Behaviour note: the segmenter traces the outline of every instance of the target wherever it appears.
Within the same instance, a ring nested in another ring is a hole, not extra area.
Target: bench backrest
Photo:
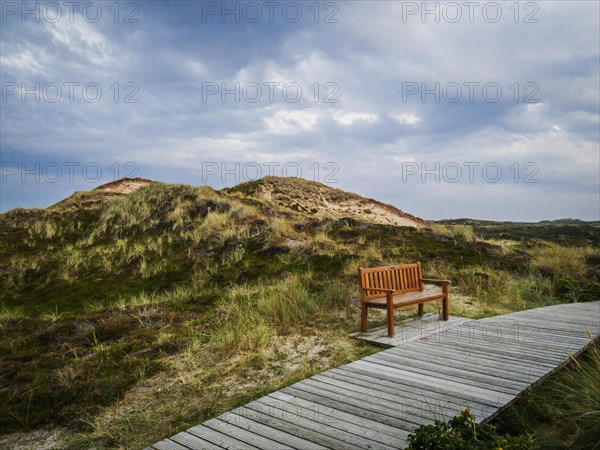
[[[394,289],[395,293],[424,290],[421,282],[422,276],[421,264],[419,263],[388,266],[372,268],[358,268],[358,274],[362,301],[378,298],[385,297],[385,293],[369,290],[369,288],[373,288]]]

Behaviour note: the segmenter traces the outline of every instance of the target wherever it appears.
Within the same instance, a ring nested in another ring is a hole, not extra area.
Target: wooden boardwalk
[[[151,447],[158,450],[213,449],[399,449],[406,445],[408,435],[421,424],[430,424],[436,419],[446,420],[468,406],[479,422],[488,422],[525,390],[536,384],[566,363],[569,357],[583,351],[590,343],[589,332],[595,340],[600,334],[600,302],[558,305],[477,320],[463,321],[365,358],[309,378],[156,443]]]
[[[398,346],[404,343],[419,340],[427,336],[454,329],[459,325],[466,325],[466,322],[473,320],[456,316],[450,316],[448,321],[441,321],[438,314],[431,313],[418,317],[396,321],[394,337],[388,337],[387,325],[372,328],[365,332],[356,332],[349,335],[371,344],[389,348]]]

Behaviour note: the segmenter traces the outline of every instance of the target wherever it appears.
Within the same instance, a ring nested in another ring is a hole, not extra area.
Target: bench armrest
[[[448,280],[429,279],[425,278],[424,278],[420,280],[425,283],[441,285],[446,284],[450,284],[452,283]]]

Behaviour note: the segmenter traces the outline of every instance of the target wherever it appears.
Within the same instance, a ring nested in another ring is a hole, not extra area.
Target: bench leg
[[[361,330],[362,332],[366,332],[368,328],[368,311],[367,307],[363,301],[362,305],[361,324]]]
[[[424,304],[420,303],[418,305],[418,314],[419,316],[423,316],[423,305]]]
[[[394,317],[394,310],[393,306],[388,303],[387,312],[387,319],[388,337],[394,337],[395,332]]]
[[[446,295],[443,299],[443,311],[442,309],[443,320],[447,321],[448,319],[449,321],[449,307],[448,294],[446,294]]]

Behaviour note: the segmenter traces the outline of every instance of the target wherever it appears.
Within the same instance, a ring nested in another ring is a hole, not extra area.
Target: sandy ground
[[[153,182],[147,179],[139,178],[124,178],[119,180],[118,180],[104,184],[94,189],[94,190],[121,194],[128,194],[136,191],[142,187]]]
[[[0,449],[15,450],[46,450],[58,448],[62,448],[64,445],[65,430],[60,428],[44,428],[27,432],[21,432],[11,433],[0,437]]]
[[[426,225],[425,221],[402,211],[393,206],[370,199],[364,198],[354,194],[348,194],[347,199],[332,201],[327,188],[316,188],[309,191],[300,191],[296,193],[306,197],[291,196],[292,191],[290,187],[283,185],[288,191],[275,193],[273,185],[265,184],[259,190],[258,195],[268,201],[278,203],[287,202],[289,207],[295,203],[314,213],[325,213],[331,216],[340,217],[352,217],[367,222],[401,226],[421,227]]]

